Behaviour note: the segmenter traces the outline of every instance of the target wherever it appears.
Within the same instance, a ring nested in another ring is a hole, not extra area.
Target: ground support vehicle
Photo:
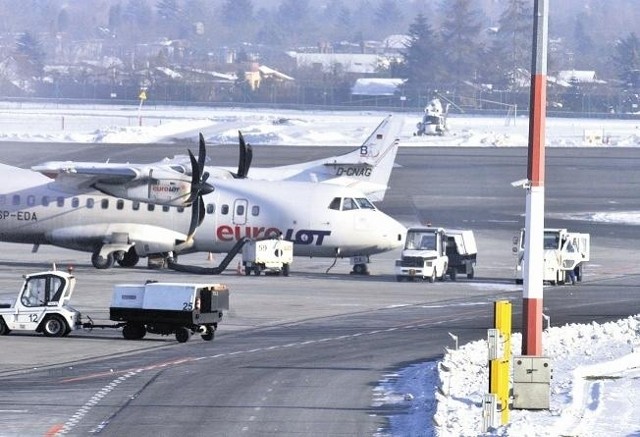
[[[272,239],[258,240],[250,240],[246,242],[242,248],[242,262],[245,274],[249,275],[253,272],[256,276],[262,273],[288,276],[293,258],[293,242],[277,238]]]
[[[0,302],[0,335],[5,335],[13,331],[35,331],[49,337],[59,337],[68,335],[71,331],[80,327],[81,313],[68,304],[75,287],[75,277],[68,272],[54,270],[32,274],[25,276],[23,285],[16,299]]]
[[[223,316],[223,310],[229,310],[229,291],[226,286],[219,284],[166,283],[150,282],[143,284],[122,284],[114,287],[110,309],[110,320],[119,323],[111,324],[96,324],[87,316],[88,322],[83,323],[81,313],[68,304],[74,290],[76,280],[72,274],[62,271],[53,270],[24,276],[24,283],[16,299],[11,299],[5,302],[0,301],[0,335],[5,335],[13,331],[31,331],[40,332],[49,337],[62,337],[77,329],[112,328],[122,328],[122,336],[127,339],[142,339],[147,332],[165,335],[174,334],[178,342],[186,342],[192,334],[198,332],[205,341],[213,340],[216,329]]]
[[[142,339],[147,332],[164,335],[174,334],[178,342],[185,342],[197,331],[205,341],[211,341],[225,310],[229,309],[229,291],[225,285],[216,284],[165,283],[149,282],[143,285],[129,284],[115,285],[110,308],[110,320],[120,322],[116,325],[88,325],[88,327],[122,327],[123,337],[127,339]]]
[[[464,274],[469,279],[473,279],[475,275],[475,269],[477,258],[477,247],[473,231],[469,230],[453,230],[445,229],[446,241],[446,252],[449,262],[447,272],[451,280],[455,281],[458,274]]]
[[[445,230],[441,228],[425,227],[413,227],[408,229],[404,248],[400,259],[395,261],[395,275],[398,282],[405,280],[413,280],[417,278],[433,282],[437,279],[444,280],[448,268],[449,260],[446,254],[446,237]]]
[[[583,267],[590,259],[590,234],[570,232],[566,229],[545,228],[544,233],[544,258],[543,281],[551,283],[552,285],[563,284],[568,281],[572,283],[583,280]],[[522,284],[523,280],[525,230],[521,229],[520,233],[513,240],[514,246],[512,251],[517,256],[515,274],[515,284]]]

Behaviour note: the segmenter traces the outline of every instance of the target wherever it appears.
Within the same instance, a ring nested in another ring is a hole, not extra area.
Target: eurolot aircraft
[[[205,252],[227,253],[226,263],[238,252],[244,240],[278,236],[294,242],[294,253],[298,256],[321,257],[351,257],[354,273],[366,273],[369,256],[403,246],[405,226],[378,210],[361,190],[354,188],[359,185],[379,194],[384,183],[385,189],[397,150],[397,138],[387,136],[389,130],[380,131],[387,119],[359,150],[359,161],[355,162],[353,153],[328,161],[318,161],[289,167],[290,172],[284,180],[260,180],[247,178],[251,159],[251,149],[246,146],[237,173],[232,173],[218,167],[205,167],[206,148],[201,134],[198,160],[189,152],[190,166],[164,161],[154,164],[49,163],[27,170],[0,164],[0,172],[6,181],[0,189],[0,241],[33,244],[35,250],[43,243],[92,253],[91,261],[96,268],[110,268],[115,262],[126,267],[135,266],[141,257],[165,257],[174,268],[192,271],[171,261],[180,253]],[[350,170],[357,176],[353,180],[338,173]],[[327,168],[336,173],[333,178],[328,176]]]

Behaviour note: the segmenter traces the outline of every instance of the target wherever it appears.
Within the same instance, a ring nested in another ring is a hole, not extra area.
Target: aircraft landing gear
[[[117,259],[118,264],[123,267],[134,267],[139,261],[140,257],[135,251],[134,247],[132,247],[119,259]]]
[[[113,253],[109,253],[106,257],[100,256],[100,250],[98,250],[92,254],[91,261],[93,265],[96,269],[108,269],[112,267],[114,263],[114,257]]]
[[[364,275],[368,275],[369,271],[366,263],[361,263],[357,264],[354,264],[353,267],[352,271],[349,273],[353,274]]]

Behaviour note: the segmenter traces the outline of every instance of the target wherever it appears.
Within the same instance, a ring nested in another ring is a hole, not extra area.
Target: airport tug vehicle
[[[577,281],[582,281],[584,265],[590,260],[590,234],[571,232],[563,228],[545,228],[543,237],[544,257],[543,281],[547,282],[553,285],[561,285],[568,281],[573,284]],[[515,284],[523,284],[523,276],[525,245],[525,230],[521,229],[519,234],[513,238],[513,253],[517,256],[515,272]]]
[[[5,335],[13,331],[31,331],[40,332],[49,337],[62,337],[77,329],[111,328],[122,329],[122,334],[125,339],[141,339],[148,333],[167,335],[174,334],[177,342],[185,342],[195,333],[200,333],[203,340],[209,341],[213,340],[216,329],[223,316],[223,310],[229,310],[229,291],[225,285],[206,283],[197,284],[189,283],[165,283],[149,281],[143,284],[125,284],[115,285],[109,310],[110,318],[116,324],[96,324],[87,316],[88,322],[83,323],[81,313],[68,304],[74,291],[76,279],[71,273],[55,270],[25,276],[24,284],[16,299],[0,304],[0,335]]]
[[[465,274],[469,280],[474,278],[477,255],[477,248],[473,231],[469,230],[449,230],[437,227],[412,227],[407,230],[405,246],[401,254],[401,258],[395,261],[395,274],[397,281],[420,279],[433,282],[437,279],[444,280],[448,276],[455,281],[459,274]]]

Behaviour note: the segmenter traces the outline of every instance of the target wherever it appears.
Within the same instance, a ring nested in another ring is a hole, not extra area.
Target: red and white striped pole
[[[544,255],[543,249],[544,227],[544,205],[545,135],[546,101],[547,49],[548,33],[548,0],[534,0],[534,28],[529,125],[528,166],[527,175],[530,184],[526,198],[525,241],[523,280],[523,330],[522,355],[539,356],[543,355],[542,342],[542,326]]]

